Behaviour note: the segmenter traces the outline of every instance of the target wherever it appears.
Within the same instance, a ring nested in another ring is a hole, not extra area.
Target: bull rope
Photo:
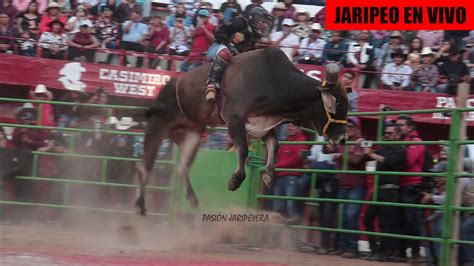
[[[179,86],[179,82],[180,78],[178,76],[175,88],[175,92],[178,105],[179,108],[181,112],[185,119],[186,120],[188,120],[180,103],[179,96],[178,88]]]

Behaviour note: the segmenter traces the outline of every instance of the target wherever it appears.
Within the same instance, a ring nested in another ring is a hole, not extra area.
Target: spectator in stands
[[[263,0],[252,0],[251,3],[252,4],[247,5],[244,10],[244,16],[247,17],[249,16],[250,12],[253,8],[258,6],[261,7],[261,5],[263,2]]]
[[[213,33],[214,29],[213,25],[209,23],[208,19],[209,15],[209,10],[203,9],[198,11],[198,23],[194,32],[192,44],[190,52],[188,56],[189,57],[181,66],[181,71],[186,72],[190,70],[195,67],[199,66],[202,62],[198,58],[205,55],[211,44],[215,38]]]
[[[393,31],[390,35],[390,42],[383,44],[380,54],[380,56],[377,60],[377,69],[382,70],[385,66],[393,61],[391,56],[393,52],[397,50],[397,49],[401,49],[404,51],[406,50],[406,46],[403,45],[402,42],[403,39],[401,33],[398,31]]]
[[[142,13],[142,8],[140,5],[136,4],[136,0],[122,0],[122,2],[117,9],[117,18],[119,18],[119,22],[122,23],[127,22],[125,21],[133,20],[133,12],[135,12],[141,19]]]
[[[347,135],[349,141],[355,141],[359,144],[354,145],[334,147],[326,145],[323,149],[323,153],[336,153],[333,158],[335,160],[338,170],[352,170],[364,171],[366,162],[360,142],[364,140],[361,136],[360,130],[361,126],[359,118],[354,117],[349,117],[347,125]],[[366,176],[358,174],[338,174],[338,199],[359,200],[363,200],[366,188]],[[342,234],[338,242],[338,249],[328,254],[332,255],[341,255],[345,258],[356,258],[358,255],[358,242],[359,236],[356,234]],[[343,229],[358,230],[358,220],[361,208],[361,204],[339,204],[339,208],[343,208],[342,212],[343,222]],[[345,146],[348,150],[346,159],[343,157]],[[347,158],[347,169],[344,166]]]
[[[41,119],[40,125],[45,126],[55,127],[56,125],[55,117],[54,113],[54,109],[53,105],[47,103],[43,103],[41,104],[35,104],[36,109],[37,108],[41,108],[41,115],[40,119]],[[34,90],[30,90],[29,92],[30,96],[31,99],[35,100],[48,101],[52,101],[53,97],[53,93],[48,90],[47,90],[46,86],[42,84],[38,84],[35,88]]]
[[[57,59],[59,60],[64,59],[65,52],[67,48],[67,36],[63,32],[65,26],[63,22],[55,20],[48,23],[49,31],[43,32],[40,37],[39,41],[42,48],[42,53],[44,58],[53,59]]]
[[[275,180],[273,184],[273,195],[278,196],[301,196],[302,192],[298,184],[303,173],[295,172],[275,172]],[[308,149],[307,145],[298,144],[296,145],[286,145],[282,144],[277,152],[275,168],[303,168],[304,162],[301,156],[301,151]],[[283,216],[287,218],[287,224],[296,224],[302,221],[302,209],[299,202],[294,200],[274,200],[274,211],[279,213]],[[306,139],[300,128],[289,122],[287,129],[288,134],[287,141],[305,141]]]
[[[417,37],[421,39],[423,41],[424,47],[430,47],[432,50],[437,51],[442,47],[444,38],[444,31],[440,30],[419,30],[417,34]]]
[[[282,24],[282,31],[273,33],[270,36],[270,41],[273,46],[279,46],[282,51],[286,54],[290,61],[293,61],[293,58],[297,53],[299,45],[299,37],[293,33],[293,28],[295,24],[292,19],[285,19]]]
[[[299,58],[298,62],[303,64],[307,64],[320,65],[323,63],[323,50],[327,42],[320,38],[322,29],[320,23],[314,23],[311,27],[311,35],[307,38],[303,39],[300,45],[299,54]]]
[[[223,23],[225,23],[231,20],[237,16],[242,14],[242,9],[239,3],[237,3],[237,0],[227,0],[227,2],[223,2],[221,5],[220,10],[220,16]]]
[[[391,53],[393,61],[385,66],[382,72],[382,76],[381,80],[383,84],[383,88],[387,90],[408,90],[410,83],[410,76],[413,71],[410,67],[402,63],[406,59],[406,55],[402,49],[398,49]]]
[[[422,181],[422,177],[418,176],[400,176],[400,202],[403,203],[415,204],[419,203],[420,192],[419,187]],[[422,209],[413,208],[402,208],[402,234],[405,235],[421,236]],[[423,145],[415,144],[406,146],[406,155],[405,170],[402,172],[422,172],[424,164],[426,147]],[[400,127],[403,141],[422,141],[416,128],[416,124],[410,116],[402,115],[397,118],[396,124]],[[392,256],[392,259],[406,259],[405,251],[408,247],[412,247],[412,261],[417,262],[421,260],[420,255],[420,241],[416,240],[401,240],[399,253]]]
[[[178,5],[183,5],[185,14],[186,15],[190,17],[192,17],[195,13],[199,6],[199,4],[203,1],[201,0],[169,0],[176,6],[168,6],[168,7],[174,15],[175,14],[178,12]]]
[[[100,44],[98,40],[91,31],[93,25],[85,20],[80,23],[80,31],[74,34],[68,41],[69,48],[68,55],[70,61],[74,61],[78,57],[83,56],[86,58],[86,62],[92,63],[95,59],[95,48],[99,48]]]
[[[66,23],[67,17],[61,15],[60,11],[60,7],[58,3],[54,2],[50,2],[46,11],[41,18],[40,22],[40,26],[39,28],[41,33],[48,31],[50,28],[50,23],[53,21],[57,20],[64,24]]]
[[[440,93],[456,94],[458,85],[464,82],[469,83],[469,70],[466,64],[462,60],[462,54],[464,53],[464,49],[458,49],[456,45],[452,45],[449,50],[449,60],[441,65],[439,71],[440,75],[439,82],[437,88]]]
[[[107,181],[112,183],[131,184],[133,183],[134,173],[134,162],[128,161],[112,160],[108,162]],[[130,158],[133,154],[133,148],[131,140],[126,136],[119,135],[111,140],[111,145],[108,156]],[[129,190],[125,190],[122,188],[112,186],[107,188],[107,197],[111,206],[115,206],[120,208],[128,205],[131,196]]]
[[[213,13],[212,4],[209,2],[201,2],[201,4],[199,8],[197,10],[193,18],[193,24],[195,28],[197,26],[197,22],[198,12],[201,10],[205,10],[209,11],[209,13],[208,20],[211,25],[216,26],[219,24],[219,20],[218,19]]]
[[[58,127],[77,127],[80,122],[82,109],[76,105],[56,105],[56,110],[55,112],[58,116]],[[76,103],[80,103],[84,102],[85,95],[83,91],[78,86],[74,86],[70,88],[65,88],[69,90],[65,94],[59,101],[65,102]]]
[[[14,29],[10,25],[9,20],[10,20],[8,15],[3,13],[0,13],[0,53],[13,53],[15,41],[15,33]]]
[[[141,22],[140,14],[136,11],[131,11],[131,19],[124,22],[122,26],[123,34],[122,36],[121,49],[134,51],[139,52],[145,52],[144,43],[148,34],[148,26]],[[143,58],[138,56],[136,66],[141,67],[143,63]]]
[[[293,0],[285,0],[283,1],[286,7],[285,15],[285,18],[294,19],[295,19],[295,15],[296,9],[293,5]]]
[[[375,219],[379,219],[380,232],[386,233],[397,234],[401,234],[401,211],[399,207],[387,206],[369,205],[365,214],[364,223],[367,231],[375,231]],[[382,145],[379,149],[375,151],[370,147],[364,147],[363,151],[368,160],[374,160],[377,164],[376,171],[403,171],[405,167],[406,150],[404,146],[400,145]],[[370,245],[371,255],[367,260],[374,261],[388,261],[388,257],[394,252],[398,251],[399,245],[397,238],[389,238],[381,237],[379,246],[375,236],[368,236]],[[400,183],[399,176],[393,175],[380,175],[378,181],[378,194],[377,201],[386,202],[391,202],[396,203],[399,199],[399,185]],[[395,124],[389,124],[385,127],[384,136],[384,141],[399,141],[401,138],[401,129]]]
[[[358,99],[359,97],[356,91],[352,89],[353,85],[353,81],[355,77],[355,73],[354,72],[350,70],[346,70],[342,75],[340,79],[340,80],[342,87],[346,89],[349,102],[349,112],[357,112],[358,110]]]
[[[68,19],[65,28],[68,32],[68,36],[72,36],[80,31],[80,25],[83,25],[82,22],[86,22],[88,25],[92,25],[92,21],[88,18],[89,12],[88,14],[88,10],[82,7],[79,7],[74,11],[74,15]]]
[[[113,11],[107,7],[104,7],[100,17],[96,20],[95,25],[95,31],[102,48],[113,49],[117,49],[118,45],[117,37],[119,29],[119,25],[112,19],[113,15]],[[107,58],[105,63],[110,64],[112,59],[112,55],[108,53]]]
[[[347,44],[343,41],[341,40],[340,35],[340,31],[332,31],[331,40],[331,41],[325,44],[323,53],[322,58],[324,64],[335,63],[342,67],[346,60],[347,50]]]
[[[20,38],[16,40],[17,42],[19,53],[20,55],[32,57],[36,57],[36,40],[32,38],[30,32],[28,31],[24,31],[23,33],[22,31]]]
[[[117,17],[118,11],[117,13],[117,8],[116,1],[114,0],[101,0],[101,4],[100,2],[99,5],[98,10],[104,12],[105,9],[109,9],[112,13],[112,17],[115,22],[119,21],[119,18]]]
[[[300,41],[306,38],[310,37],[312,28],[310,27],[315,24],[310,25],[309,21],[310,17],[308,11],[307,11],[303,9],[299,9],[296,13],[296,25],[293,30],[296,35],[300,38]],[[320,27],[319,32],[322,28]]]
[[[94,16],[97,16],[98,14],[98,5],[100,1],[98,0],[76,0],[76,4],[81,6],[90,14]]]
[[[369,32],[365,30],[361,30],[359,36],[359,42],[350,42],[348,49],[347,61],[346,65],[349,67],[354,67],[361,71],[375,71],[374,65],[374,47],[368,42]],[[370,88],[372,82],[375,76],[375,73],[360,73],[359,76],[359,86],[363,88]]]
[[[324,28],[326,28],[326,9],[324,6],[318,13],[314,15],[313,22],[314,23],[320,23],[320,25]]]
[[[436,52],[435,57],[436,58],[435,63],[436,64],[439,66],[448,61],[449,61],[449,51],[451,47],[453,45],[451,41],[444,41],[443,44],[440,49]]]
[[[161,17],[157,17],[150,21],[149,28],[149,44],[147,48],[147,52],[151,53],[162,54],[166,54],[168,50],[169,38],[170,34],[168,29],[162,21]],[[149,67],[152,69],[156,69],[160,62],[160,59],[150,59]]]
[[[407,60],[403,63],[406,65],[410,67],[412,71],[419,68],[420,64],[420,55],[415,53],[410,53],[409,55],[408,53]],[[408,88],[406,90],[412,91],[413,89],[414,91],[414,87],[411,83]]]
[[[414,53],[419,55],[421,52],[424,46],[423,40],[421,38],[417,37],[413,38],[410,44],[408,51],[409,54]]]
[[[6,148],[10,146],[8,139],[3,127],[0,127],[0,149],[2,148]]]
[[[386,30],[371,30],[369,39],[375,48],[375,58],[380,58],[381,49],[384,44],[390,41],[390,32]]]
[[[465,37],[469,36],[469,31],[465,30],[446,30],[445,33],[444,40],[452,42],[458,50],[463,49],[466,43],[464,40]]]
[[[18,12],[16,8],[12,3],[12,0],[3,0],[1,4],[0,5],[0,14],[2,13],[8,15],[9,19],[9,23],[8,26],[10,27],[14,24]]]
[[[183,23],[185,27],[191,27],[192,25],[192,20],[190,16],[186,14],[185,5],[182,3],[178,3],[176,6],[176,13],[172,14],[167,17],[166,22],[167,27],[171,28],[176,26],[176,23],[177,19],[180,19],[182,24]]]
[[[40,20],[40,16],[38,12],[38,4],[35,2],[30,2],[26,11],[21,13],[20,14],[17,18],[17,24],[18,30],[20,34],[23,32],[27,31],[31,31],[36,34],[38,33],[39,24]]]
[[[271,34],[275,32],[282,31],[282,23],[285,18],[284,15],[286,8],[285,4],[281,2],[277,2],[272,11],[273,15],[273,20],[269,28],[269,33]]]
[[[42,14],[47,7],[48,1],[46,0],[33,0],[35,1],[27,0],[13,0],[12,2],[18,12],[28,12],[29,6],[33,3],[37,6],[37,10],[39,14]]]
[[[422,58],[422,62],[419,67],[414,70],[411,76],[411,80],[414,85],[417,92],[436,92],[436,86],[439,72],[437,66],[433,64],[434,58],[434,54],[430,47],[424,47],[421,53]]]
[[[192,32],[190,28],[184,25],[182,18],[176,18],[176,22],[174,27],[170,28],[170,42],[168,54],[172,55],[187,56],[189,52],[191,40],[191,36]]]

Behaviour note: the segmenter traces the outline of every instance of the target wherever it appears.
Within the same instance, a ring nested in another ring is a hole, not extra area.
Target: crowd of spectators
[[[262,4],[262,0],[255,0],[244,8],[235,0],[229,0],[221,5],[218,9],[208,2],[198,1],[173,1],[168,7],[170,14],[162,17],[151,15],[149,1],[126,0],[120,1],[51,1],[43,0],[21,1],[3,0],[0,9],[0,52],[21,54],[27,56],[41,56],[45,58],[76,60],[82,57],[88,62],[96,62],[96,48],[118,49],[155,54],[188,56],[178,71],[185,72],[201,64],[209,50],[213,47],[214,31],[218,26],[238,16],[246,16],[251,9]],[[333,62],[360,72],[358,87],[425,92],[454,93],[457,84],[470,81],[474,74],[474,45],[474,31],[444,31],[432,30],[410,31],[333,31],[325,30],[325,9],[311,17],[307,10],[294,7],[293,0],[285,0],[273,6],[272,13],[274,18],[260,44],[264,46],[279,46],[293,63],[321,65]],[[160,60],[153,56],[146,67],[170,69],[170,65],[160,64]],[[138,55],[135,66],[143,67],[143,57]],[[101,63],[112,63],[113,55],[109,54]],[[299,4],[319,4],[312,1],[300,1]]]
[[[348,140],[358,143],[337,148],[327,145],[282,144],[278,152],[276,168],[303,168],[323,170],[359,170],[363,174],[343,173],[318,173],[313,185],[311,181],[311,175],[297,172],[277,172],[271,189],[266,189],[265,194],[295,197],[306,197],[310,196],[319,198],[362,201],[375,199],[381,202],[413,204],[428,204],[441,205],[445,203],[446,181],[441,173],[447,173],[447,149],[434,156],[425,145],[381,145],[377,147],[361,135],[361,121],[355,117],[349,117],[347,127]],[[328,228],[340,228],[350,230],[362,230],[422,237],[441,237],[443,218],[443,212],[439,210],[428,211],[418,208],[377,205],[367,205],[364,212],[361,203],[347,203],[341,204],[322,201],[317,204],[290,199],[275,199],[268,205],[264,204],[264,208],[280,213],[288,225],[302,225],[306,224]],[[313,252],[320,255],[330,255],[353,259],[357,258],[371,261],[390,262],[428,263],[428,265],[438,265],[440,255],[440,243],[434,243],[388,237],[368,236],[370,253],[361,252],[360,243],[361,235],[350,233],[337,233],[322,231],[317,238],[310,231],[303,241],[299,231],[293,229],[290,233],[289,248],[304,252]],[[391,117],[385,121],[383,140],[388,141],[421,141],[416,124],[410,116],[403,115],[396,117]],[[460,227],[460,238],[466,240],[474,240],[474,217],[471,211],[461,212]],[[461,178],[462,207],[474,207],[474,178]],[[388,172],[427,172],[440,173],[439,177],[423,177],[415,175],[380,174],[374,188],[374,177],[363,173],[375,163],[374,170]],[[289,124],[286,129],[279,128],[286,133],[280,136],[280,140],[303,141],[307,139],[302,130],[293,124]],[[461,245],[458,265],[470,265],[474,262],[473,247],[468,245]],[[281,247],[280,231],[273,232],[269,244],[274,247]],[[464,173],[472,173],[473,169],[469,162],[465,160]],[[424,256],[420,251],[424,248]]]

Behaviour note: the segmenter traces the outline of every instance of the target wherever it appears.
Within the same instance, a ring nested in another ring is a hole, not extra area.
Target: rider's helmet
[[[250,25],[253,31],[260,37],[263,35],[263,31],[269,26],[272,20],[272,16],[265,8],[258,6],[256,7],[255,7],[250,11],[249,16]]]

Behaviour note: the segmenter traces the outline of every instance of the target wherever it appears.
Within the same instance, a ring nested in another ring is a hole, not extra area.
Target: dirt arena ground
[[[392,263],[373,263],[363,260],[350,260],[332,256],[322,256],[295,252],[280,248],[276,249],[243,250],[236,244],[221,244],[222,234],[229,231],[236,232],[243,228],[233,228],[226,226],[211,225],[206,228],[198,228],[181,225],[175,226],[172,231],[166,226],[150,219],[131,217],[124,219],[119,219],[82,217],[82,221],[68,224],[62,223],[25,222],[21,223],[0,223],[0,266],[15,265],[35,266],[50,265],[150,265],[170,266],[187,265],[212,266],[223,265],[227,266],[242,265],[256,266],[269,265],[293,265],[298,266],[313,265],[350,266],[393,265],[404,265]],[[243,238],[242,234],[233,235],[237,238]]]

